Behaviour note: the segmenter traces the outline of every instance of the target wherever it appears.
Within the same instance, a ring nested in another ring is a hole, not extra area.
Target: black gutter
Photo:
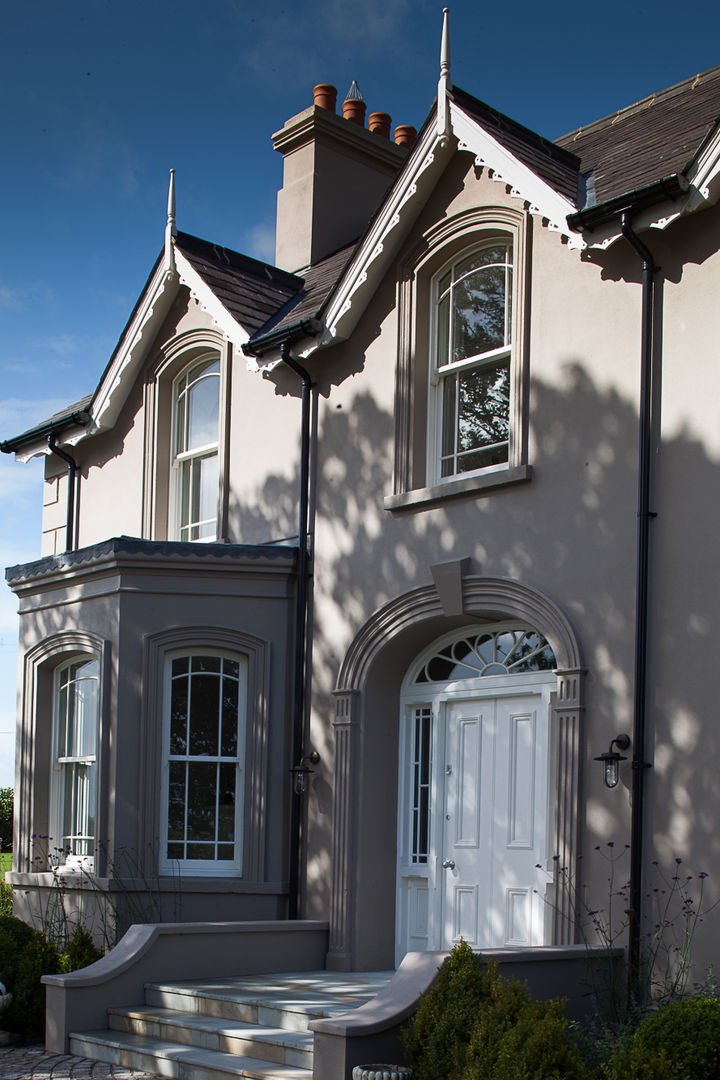
[[[278,348],[282,349],[286,344],[308,337],[317,337],[323,328],[322,322],[314,318],[308,318],[271,332],[243,345],[243,350],[246,354],[258,357],[269,351]]]
[[[68,484],[66,530],[66,552],[74,551],[74,530],[75,498],[77,463],[71,455],[59,447],[56,442],[56,432],[52,430],[47,439],[47,444],[50,451],[68,464]]]
[[[640,394],[637,557],[633,739],[629,901],[629,993],[633,995],[639,985],[642,903],[643,848],[645,785],[645,771],[649,766],[645,761],[645,744],[647,696],[648,609],[649,587],[649,527],[651,515],[650,502],[651,450],[652,445],[654,276],[657,269],[651,253],[632,230],[630,212],[624,212],[621,218],[622,233],[643,260],[642,289],[641,383]]]
[[[8,454],[20,451],[38,442],[44,442],[51,436],[55,437],[63,431],[75,426],[87,427],[91,420],[90,414],[84,410],[79,410],[46,422],[13,438],[0,442],[0,451]]]
[[[651,205],[667,199],[676,200],[686,193],[691,185],[683,173],[676,173],[644,187],[628,192],[599,204],[582,210],[567,216],[567,222],[571,229],[578,231],[591,230],[604,223],[631,209],[637,211]]]

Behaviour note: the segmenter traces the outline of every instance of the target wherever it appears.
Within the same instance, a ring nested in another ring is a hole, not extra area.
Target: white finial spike
[[[177,230],[175,222],[176,211],[175,188],[175,170],[171,168],[170,173],[167,212],[167,220],[165,234],[165,257],[166,271],[175,273],[175,265],[174,246],[173,241],[177,234]]]
[[[451,126],[449,94],[452,89],[450,75],[449,9],[445,7],[443,11],[443,24],[440,59],[440,73],[437,98],[437,132],[444,146],[452,130]]]
[[[443,27],[441,45],[440,68],[440,77],[447,80],[446,84],[449,90],[451,88],[450,75],[450,52],[449,29],[449,8],[445,7],[443,10]]]

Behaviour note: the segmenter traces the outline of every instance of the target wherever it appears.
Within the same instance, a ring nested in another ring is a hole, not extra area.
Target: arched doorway
[[[543,709],[549,705],[550,768],[548,801],[554,809],[547,826],[551,838],[547,849],[559,857],[552,865],[573,865],[577,852],[584,673],[580,643],[566,615],[553,600],[535,588],[509,579],[462,575],[462,615],[447,612],[437,588],[427,584],[404,593],[377,610],[358,631],[345,654],[334,693],[336,701],[331,873],[329,969],[346,970],[387,967],[393,963],[397,930],[397,823],[400,812],[399,772],[399,705],[407,687],[402,677],[414,671],[432,644],[455,640],[466,630],[503,626],[533,629],[547,641],[556,663],[555,671],[485,676],[487,688],[501,689],[502,678],[513,679],[538,680]],[[571,897],[557,893],[546,930],[546,940],[558,945],[574,940]],[[472,700],[482,679],[471,674],[475,691],[464,699]]]
[[[551,694],[556,687],[556,658],[546,638],[528,625],[510,621],[469,627],[441,636],[411,664],[402,685],[399,751],[396,932],[396,964],[408,950],[449,949],[462,938],[476,948],[544,945],[552,939],[550,911],[543,894],[552,881],[550,867],[555,801],[550,799]]]

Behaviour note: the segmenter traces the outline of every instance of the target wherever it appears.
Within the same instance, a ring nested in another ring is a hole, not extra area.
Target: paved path
[[[47,1054],[41,1045],[18,1047],[0,1047],[0,1080],[158,1080],[153,1075],[116,1065],[106,1064],[70,1055]]]

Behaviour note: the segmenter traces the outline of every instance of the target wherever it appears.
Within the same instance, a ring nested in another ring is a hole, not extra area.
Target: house
[[[32,920],[58,883],[79,907],[123,890],[141,902],[150,887],[168,915],[181,882],[183,920],[311,920],[328,922],[326,966],[337,971],[391,968],[408,952],[447,948],[461,936],[477,947],[534,946],[574,942],[573,900],[558,871],[606,843],[629,848],[631,947],[646,914],[641,877],[653,859],[672,866],[674,857],[720,881],[716,797],[720,746],[712,656],[720,599],[713,535],[718,531],[720,436],[715,304],[720,285],[720,67],[696,76],[552,142],[451,84],[446,48],[435,104],[416,138],[405,128],[391,142],[384,113],[365,127],[355,94],[340,117],[330,87],[272,137],[284,163],[274,267],[177,230],[172,184],[164,245],[95,392],[1,447],[21,459],[45,454],[43,558],[6,571],[21,617],[15,861],[16,910]],[[582,878],[597,906],[607,894],[607,862],[587,858]],[[719,961],[717,935],[698,930],[702,959]]]

